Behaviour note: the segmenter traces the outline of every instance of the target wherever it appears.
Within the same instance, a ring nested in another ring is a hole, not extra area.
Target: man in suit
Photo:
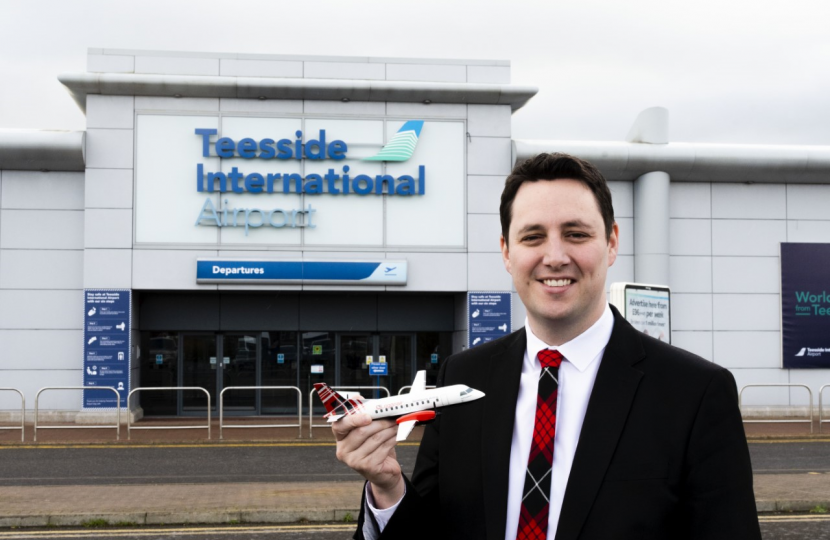
[[[439,374],[439,385],[465,384],[485,392],[485,399],[443,410],[440,418],[426,428],[411,482],[402,474],[394,454],[395,424],[390,421],[370,421],[365,415],[348,416],[333,425],[339,459],[361,473],[367,480],[356,538],[432,538],[505,540],[709,539],[760,539],[749,456],[738,407],[735,381],[727,370],[635,331],[605,300],[606,271],[616,260],[619,234],[606,181],[595,167],[581,159],[559,154],[543,154],[517,166],[507,179],[501,202],[502,258],[527,311],[527,327],[506,337],[447,358]]]

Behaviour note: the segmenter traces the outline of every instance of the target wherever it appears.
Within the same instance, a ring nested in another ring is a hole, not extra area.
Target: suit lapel
[[[641,378],[643,374],[631,365],[645,357],[639,334],[612,308],[615,318],[614,328],[600,365],[589,402],[565,493],[556,536],[556,540],[576,540],[600,488],[626,421]]]
[[[526,348],[526,332],[522,328],[505,341],[505,348],[489,358],[487,367],[487,388],[482,389],[486,395],[482,422],[484,427],[482,434],[484,496],[487,540],[503,540],[505,532],[509,477],[509,463],[515,416],[515,411],[521,376],[521,370]]]

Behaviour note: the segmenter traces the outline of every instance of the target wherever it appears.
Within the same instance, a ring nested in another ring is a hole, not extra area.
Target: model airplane
[[[344,397],[331,389],[324,383],[316,383],[314,386],[327,411],[325,417],[330,424],[345,416],[358,413],[368,414],[372,420],[389,417],[397,417],[398,430],[396,440],[401,441],[406,439],[417,423],[429,422],[436,417],[435,409],[445,406],[469,402],[485,396],[483,392],[471,388],[465,385],[455,385],[427,390],[425,371],[418,371],[412,385],[410,393],[378,399],[366,400],[359,395]]]

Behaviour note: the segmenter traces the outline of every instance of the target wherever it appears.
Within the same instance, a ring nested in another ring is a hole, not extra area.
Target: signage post
[[[512,296],[510,292],[468,292],[468,347],[470,348],[505,336],[512,332],[512,313],[511,304]]]
[[[85,293],[84,312],[84,387],[111,387],[119,391],[122,409],[127,407],[127,397],[130,391],[131,307],[131,291],[119,289],[86,289]],[[83,392],[83,407],[95,409],[116,407],[115,396],[105,392]]]
[[[371,362],[369,365],[370,372],[370,376],[376,376],[376,386],[379,387],[380,385],[380,376],[388,376],[388,364],[385,362]],[[375,399],[379,399],[379,389],[376,388],[374,392]]]

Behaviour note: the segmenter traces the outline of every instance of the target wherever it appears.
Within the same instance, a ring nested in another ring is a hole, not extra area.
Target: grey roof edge
[[[85,171],[85,131],[14,130],[0,129],[0,170],[74,171]]]
[[[515,111],[524,106],[538,91],[537,87],[499,84],[348,80],[281,78],[167,75],[100,73],[59,74],[58,79],[67,89],[82,111],[86,110],[86,96],[90,94],[183,97],[205,97],[267,99],[284,99],[419,102],[480,104],[507,104]]]
[[[776,183],[803,183],[830,184],[830,146],[763,145],[688,143],[647,144],[609,141],[525,140],[514,140],[514,155],[517,162],[531,157],[542,152],[563,152],[583,158],[598,166],[608,180],[633,181],[646,172],[661,171],[668,173],[673,181]]]

